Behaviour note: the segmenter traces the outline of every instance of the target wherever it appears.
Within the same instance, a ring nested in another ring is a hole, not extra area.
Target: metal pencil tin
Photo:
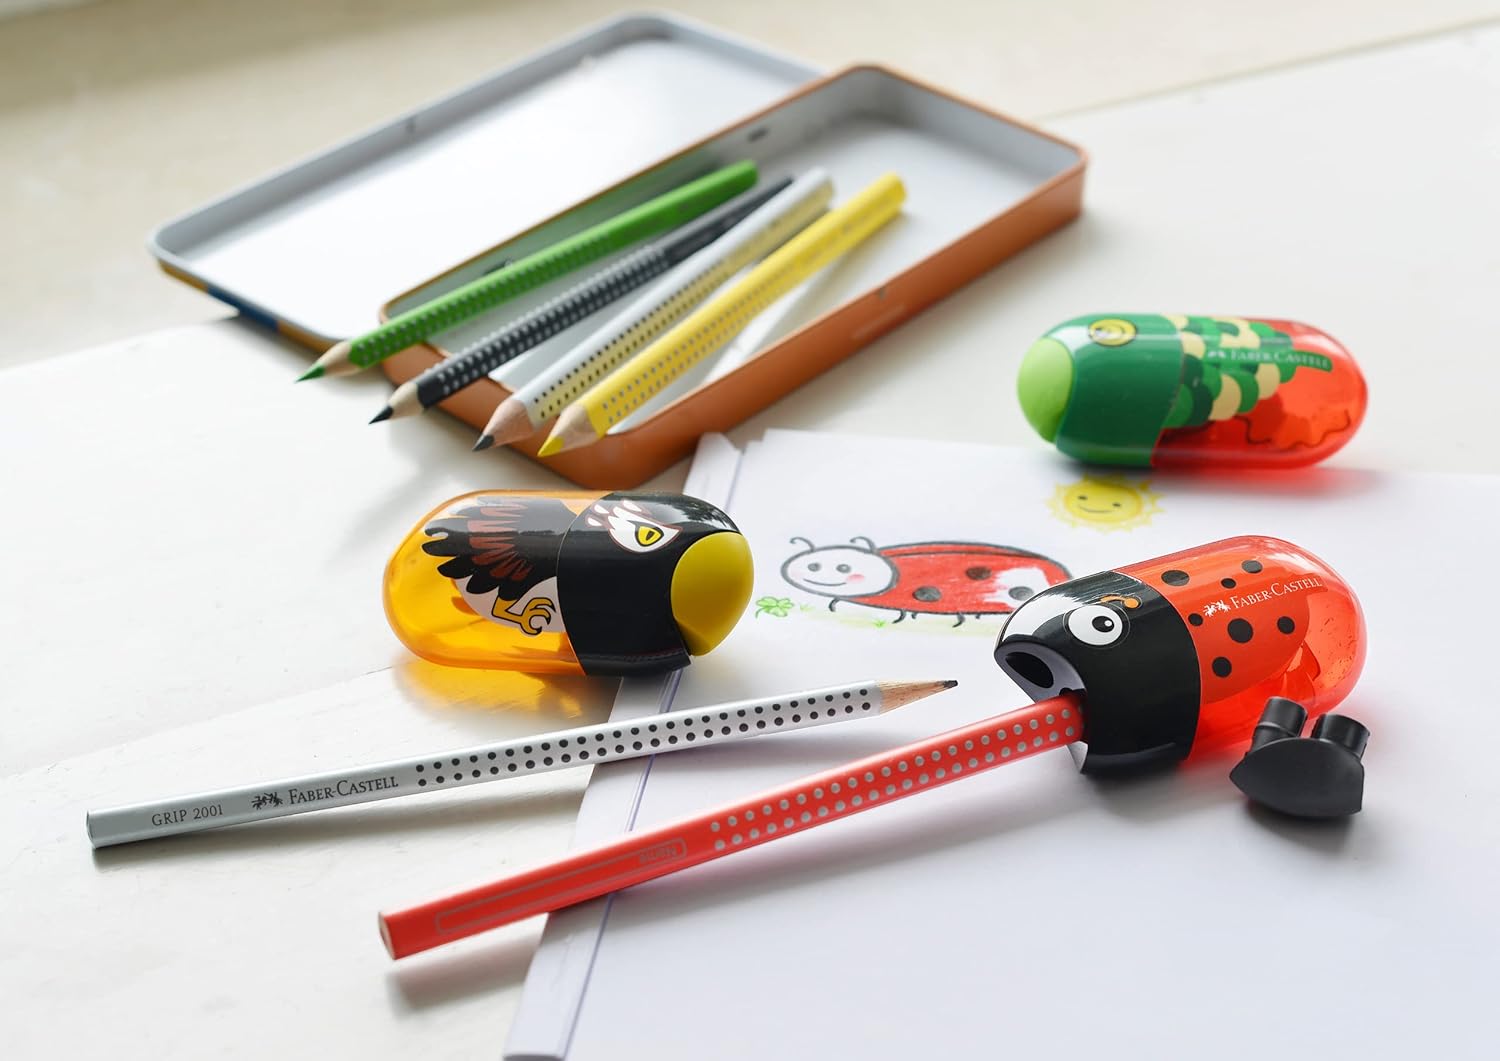
[[[1077,216],[1081,209],[1085,158],[1082,149],[1008,117],[876,65],[860,65],[813,83],[603,192],[613,209],[628,207],[725,163],[744,158],[757,162],[764,181],[821,166],[833,176],[836,203],[888,170],[897,172],[909,191],[903,215],[792,298],[754,356],[728,374],[705,383],[713,359],[688,372],[595,444],[543,460],[576,484],[601,487],[639,484],[689,454],[699,435],[726,430],[777,400],[951,292]],[[381,307],[385,320],[606,215],[593,199],[571,213],[497,246]],[[447,412],[481,428],[500,401],[547,366],[576,336],[565,333],[441,404]],[[470,324],[388,359],[381,367],[397,383],[410,379],[494,325],[488,313]],[[533,458],[548,432],[544,428],[514,447]],[[528,304],[522,300],[498,311],[511,314]]]
[[[639,484],[687,454],[701,433],[726,429],[759,411],[968,281],[1075,217],[1081,210],[1084,152],[1026,124],[877,66],[857,66],[819,81],[817,69],[671,15],[628,15],[588,29],[481,81],[171,221],[153,233],[149,245],[164,270],[302,344],[318,350],[727,162],[751,158],[765,180],[826,168],[840,200],[892,169],[910,190],[906,211],[884,230],[752,324],[755,355],[716,379],[710,357],[593,445],[545,461],[578,484],[611,489]],[[506,396],[563,354],[581,335],[570,328],[441,404],[451,414],[479,428]],[[554,293],[543,287],[385,361],[384,372],[401,383]],[[515,444],[533,456],[546,431]]]

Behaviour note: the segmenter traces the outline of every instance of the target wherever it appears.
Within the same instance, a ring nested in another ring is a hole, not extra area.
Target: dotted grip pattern
[[[587,279],[572,286],[532,310],[495,329],[468,348],[422,373],[416,380],[417,397],[425,408],[449,397],[541,343],[599,311],[677,265],[733,229],[790,182],[785,180],[758,192],[748,192],[720,206],[670,234],[635,251]]]
[[[736,230],[695,257],[679,272],[648,292],[530,384],[517,391],[516,398],[523,403],[534,428],[556,416],[610,372],[662,336],[745,267],[774,251],[818,217],[832,198],[832,183],[817,169],[773,199]]]
[[[378,328],[351,341],[349,360],[365,368],[501,303],[646,238],[675,227],[753,186],[757,171],[753,163],[741,162],[721,169],[591,227],[538,252],[463,285],[390,320]]]
[[[1070,694],[1043,701],[803,779],[697,816],[654,828],[475,889],[381,916],[381,931],[392,957],[400,958],[541,913],[559,909],[782,837],[1081,739],[1084,722],[1077,699]]]
[[[572,288],[486,337],[472,349],[442,362],[423,373],[416,383],[418,397],[424,408],[436,404],[487,375],[495,369],[596,312],[670,268],[672,260],[657,246],[647,246],[630,254],[585,283]]]
[[[485,767],[490,775],[538,773],[572,765],[633,758],[680,746],[715,743],[782,730],[795,730],[880,712],[869,686],[861,688],[818,690],[796,697],[758,703],[729,704],[697,710],[678,711],[619,725],[606,724],[566,732],[547,740],[517,741],[471,754],[434,759],[429,771],[425,762],[414,765],[417,787],[483,780]]]
[[[661,339],[605,378],[579,400],[599,435],[631,413],[701,359],[721,349],[752,320],[782,296],[858,245],[899,213],[905,198],[904,187],[896,175],[885,175],[798,234],[757,265],[743,279],[701,307]]]
[[[91,841],[97,847],[383,800],[421,792],[448,790],[500,779],[638,757],[706,744],[719,744],[880,714],[884,696],[878,684],[860,683],[802,691],[792,695],[678,710],[628,722],[600,724],[425,756],[93,811],[86,817]]]

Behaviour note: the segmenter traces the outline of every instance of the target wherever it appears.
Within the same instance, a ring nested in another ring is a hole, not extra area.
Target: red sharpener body
[[[998,665],[1035,701],[1072,691],[1084,695],[1084,771],[1165,763],[1220,750],[1248,741],[1268,697],[1296,699],[1313,715],[1329,711],[1344,699],[1359,676],[1365,655],[1365,628],[1361,609],[1349,586],[1321,560],[1282,539],[1245,535],[1074,580],[1035,595],[1011,616],[994,650]]]

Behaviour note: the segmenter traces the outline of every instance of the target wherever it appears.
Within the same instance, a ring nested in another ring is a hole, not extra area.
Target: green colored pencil
[[[407,348],[539,286],[640,241],[679,226],[755,185],[757,174],[754,162],[742,161],[720,169],[608,219],[397,316],[366,334],[340,342],[325,352],[299,380],[348,374],[371,366]]]

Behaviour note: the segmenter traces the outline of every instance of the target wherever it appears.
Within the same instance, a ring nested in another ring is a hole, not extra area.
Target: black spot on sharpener
[[[1251,748],[1230,774],[1231,781],[1253,802],[1289,816],[1314,819],[1344,818],[1361,810],[1365,771],[1361,759],[1369,738],[1369,729],[1350,717],[1332,713],[1319,717],[1308,736],[1301,736],[1308,714],[1301,704],[1288,698],[1270,697],[1253,734]]]

